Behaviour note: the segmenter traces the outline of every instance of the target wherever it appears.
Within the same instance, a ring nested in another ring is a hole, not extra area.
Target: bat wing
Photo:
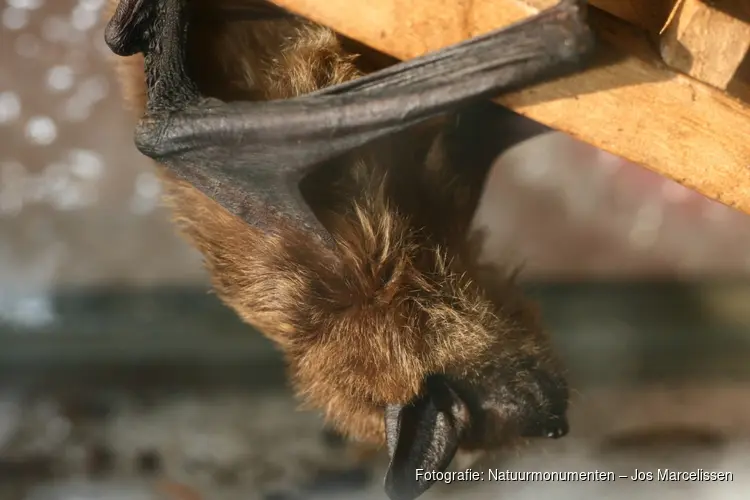
[[[376,139],[406,129],[426,119],[528,84],[556,77],[579,67],[593,47],[592,36],[585,22],[583,1],[562,0],[558,5],[527,20],[357,79],[292,99],[275,101],[228,103],[203,97],[185,69],[185,39],[189,17],[184,0],[122,0],[106,31],[107,44],[120,56],[144,52],[148,87],[148,108],[136,131],[136,143],[141,152],[159,162],[254,227],[271,231],[275,217],[289,217],[299,226],[320,236],[329,245],[332,240],[300,195],[299,180],[322,163]]]

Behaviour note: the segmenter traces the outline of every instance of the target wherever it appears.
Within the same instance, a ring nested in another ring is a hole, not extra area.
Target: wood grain
[[[600,40],[598,53],[592,68],[579,74],[501,97],[498,101],[522,114],[600,148],[644,166],[716,200],[750,213],[750,105],[669,68],[663,63],[643,31],[595,8],[589,8],[590,20]],[[554,3],[548,0],[343,0],[274,0],[278,4],[313,20],[329,26],[343,34],[400,59],[409,59],[525,18]]]
[[[673,21],[661,37],[660,46],[662,58],[668,65],[697,79],[723,90],[727,88],[750,49],[750,3],[746,0],[728,0],[710,5],[700,0],[684,0],[681,5]]]
[[[598,8],[634,25],[644,29],[653,34],[658,34],[661,29],[664,25],[676,0],[591,0],[591,4]]]

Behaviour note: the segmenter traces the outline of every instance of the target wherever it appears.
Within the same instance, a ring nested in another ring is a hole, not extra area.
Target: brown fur
[[[408,137],[381,144],[347,160],[328,177],[314,178],[305,189],[326,226],[334,233],[338,247],[335,254],[322,248],[308,236],[283,227],[277,236],[265,236],[186,183],[161,172],[179,228],[202,253],[218,296],[248,323],[256,327],[280,345],[286,355],[295,387],[309,405],[321,409],[338,429],[355,438],[376,443],[383,442],[383,404],[407,402],[416,395],[426,374],[447,373],[477,381],[488,365],[513,368],[518,360],[533,357],[549,362],[534,312],[519,300],[506,275],[478,267],[465,235],[481,190],[481,183],[451,170],[445,159],[440,127],[430,125]],[[284,99],[360,76],[354,57],[343,50],[336,35],[324,27],[297,20],[223,22],[214,20],[197,20],[191,30],[190,63],[203,93],[224,99]],[[145,93],[142,57],[117,58],[125,97],[140,113],[145,105]],[[398,166],[398,140],[424,141],[428,159],[416,168]],[[193,0],[217,6],[226,0]]]

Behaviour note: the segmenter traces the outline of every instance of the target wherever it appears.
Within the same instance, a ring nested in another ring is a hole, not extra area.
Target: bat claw
[[[112,18],[107,25],[105,31],[105,42],[114,53],[121,56],[129,56],[146,50],[148,41],[147,37],[148,29],[154,22],[154,2],[143,0],[121,0]]]
[[[187,14],[185,10],[186,0],[121,0],[112,18],[105,29],[105,42],[116,55],[127,56],[142,52],[146,59],[146,77],[148,84],[148,110],[182,110],[187,104],[196,102],[200,97],[196,84],[187,74],[186,61]]]

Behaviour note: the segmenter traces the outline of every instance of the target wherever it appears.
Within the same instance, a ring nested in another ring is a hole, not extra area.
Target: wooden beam
[[[591,0],[591,4],[598,8],[647,31],[654,34],[658,34],[664,25],[676,0]]]
[[[654,34],[658,34],[666,22],[673,7],[678,0],[590,0],[590,4],[603,11]],[[555,4],[557,0],[518,0],[537,10],[548,8]]]
[[[674,19],[661,37],[660,49],[663,60],[670,66],[695,78],[723,90],[727,88],[750,49],[750,2],[746,0],[727,0],[710,4],[700,0],[682,0]]]
[[[644,166],[716,200],[750,213],[750,105],[666,67],[642,31],[595,8],[590,8],[590,20],[600,40],[598,54],[592,68],[579,74],[501,97],[498,101],[522,114],[602,149]],[[329,0],[273,0],[278,4],[322,24],[327,25],[345,35],[400,59],[409,59],[514,22],[538,12],[540,5],[552,5],[554,0]]]

